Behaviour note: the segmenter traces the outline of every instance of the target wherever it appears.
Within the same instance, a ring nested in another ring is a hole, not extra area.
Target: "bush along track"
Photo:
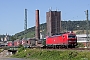
[[[13,57],[22,58],[28,58],[33,59],[37,60],[35,59],[40,60],[90,60],[90,51],[75,51],[67,50],[63,51],[51,50],[35,49],[30,49],[26,48],[28,49],[20,48],[18,52],[14,55],[13,56]]]

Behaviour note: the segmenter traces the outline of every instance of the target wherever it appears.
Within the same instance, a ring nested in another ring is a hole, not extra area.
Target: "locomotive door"
[[[63,35],[63,45],[66,45],[66,37],[67,36]]]

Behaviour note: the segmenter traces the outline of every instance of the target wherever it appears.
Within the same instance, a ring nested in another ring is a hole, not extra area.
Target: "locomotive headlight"
[[[67,41],[70,42],[77,42],[75,41]]]
[[[73,41],[69,41],[67,42],[71,42]]]

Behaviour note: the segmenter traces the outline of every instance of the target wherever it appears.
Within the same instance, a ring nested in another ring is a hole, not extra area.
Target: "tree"
[[[10,41],[13,41],[17,39],[13,36],[13,35],[10,37]]]

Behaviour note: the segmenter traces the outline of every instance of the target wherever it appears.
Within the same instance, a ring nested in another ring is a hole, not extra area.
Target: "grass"
[[[4,49],[0,49],[0,54],[3,50]]]
[[[87,33],[86,30],[74,30],[73,32],[77,34],[86,34]],[[90,30],[88,30],[88,33],[90,33]]]
[[[40,60],[83,60],[87,59],[90,60],[90,51],[71,51],[73,50],[69,51],[71,50],[60,51],[54,50],[50,51],[50,50],[36,49],[22,49],[24,50],[20,51],[14,55],[13,56],[13,57],[22,58],[28,58],[33,59],[37,60],[35,59]]]

